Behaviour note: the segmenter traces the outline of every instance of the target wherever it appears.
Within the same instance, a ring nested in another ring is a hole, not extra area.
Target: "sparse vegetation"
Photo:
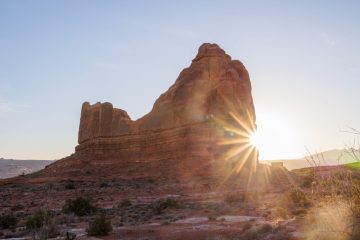
[[[52,216],[52,213],[48,211],[37,211],[36,213],[28,218],[26,222],[26,228],[31,230],[34,229],[38,229],[42,227],[46,224],[49,223]]]
[[[316,158],[309,159],[309,163],[313,167],[299,171],[303,181],[302,187],[307,187],[311,186],[311,191],[303,192],[303,194],[294,192],[290,195],[297,208],[292,209],[292,213],[296,215],[304,215],[309,224],[306,228],[305,233],[317,239],[329,239],[336,235],[338,239],[360,239],[360,194],[358,178],[359,174],[357,167],[359,163],[348,164],[343,166],[321,167],[318,164],[324,161],[322,154],[315,154]],[[313,208],[309,212],[306,203],[310,198],[315,204],[310,204]],[[327,220],[332,218],[337,219],[336,223]],[[314,230],[313,225],[320,226]],[[327,229],[332,229],[330,233]]]
[[[87,230],[88,235],[91,236],[105,236],[109,234],[112,230],[112,227],[110,221],[105,218],[106,217],[102,215],[97,217],[94,220],[89,223],[89,227]]]
[[[24,222],[21,218],[24,218],[23,211],[29,207],[35,208],[44,203],[36,198],[31,198],[28,202],[23,202],[19,205],[8,200],[6,211],[13,210],[19,220],[19,224],[5,227],[1,225],[2,219],[9,218],[3,214],[0,218],[0,228],[9,228],[3,232],[5,237],[15,237],[21,234],[22,226],[26,225],[26,236],[33,234],[33,239],[46,239],[50,236],[57,236],[61,231],[63,239],[74,239],[75,235],[66,234],[69,228],[76,228],[86,222],[90,223],[87,230],[89,236],[102,236],[110,233],[113,226],[129,229],[138,225],[153,223],[161,224],[164,228],[175,221],[185,218],[184,224],[190,224],[186,218],[207,216],[209,226],[216,225],[230,225],[238,220],[228,220],[227,216],[261,216],[264,224],[255,217],[239,228],[240,233],[226,235],[219,234],[215,239],[247,239],[258,240],[265,239],[278,240],[291,239],[292,232],[299,232],[304,235],[310,232],[320,239],[324,236],[329,238],[329,234],[324,234],[324,229],[313,229],[314,225],[327,225],[327,220],[334,215],[349,227],[340,233],[343,227],[335,228],[334,232],[350,240],[359,239],[360,201],[360,176],[353,167],[341,168],[334,167],[323,170],[319,168],[312,168],[295,171],[293,180],[286,187],[270,189],[270,192],[257,187],[256,191],[237,189],[232,191],[228,190],[228,194],[221,193],[198,195],[194,199],[181,196],[161,199],[157,201],[151,202],[130,194],[118,197],[108,195],[115,189],[134,189],[135,183],[139,185],[142,191],[143,185],[137,181],[119,181],[100,178],[95,186],[82,181],[66,180],[60,184],[54,183],[54,187],[48,184],[33,186],[27,189],[35,192],[46,191],[51,196],[50,190],[61,191],[65,188],[70,189],[77,188],[87,194],[89,189],[94,192],[94,196],[99,199],[99,203],[114,204],[113,208],[98,209],[102,216],[92,216],[96,209],[90,199],[82,197],[67,200],[63,207],[65,214],[48,212],[44,211],[35,213]],[[55,204],[49,204],[50,197],[46,200],[47,206],[59,207]],[[187,210],[183,212],[170,208],[180,208]],[[344,207],[337,209],[340,200]],[[11,191],[18,186],[11,185]],[[310,230],[303,230],[308,226]],[[12,221],[5,220],[7,224]],[[144,183],[149,183],[146,178]],[[112,188],[105,189],[108,185]],[[343,216],[338,215],[342,211]],[[327,169],[332,169],[330,173]]]
[[[88,198],[79,197],[73,200],[69,199],[68,199],[63,207],[63,212],[66,213],[73,213],[78,216],[83,216],[92,214],[96,211],[96,207],[92,205],[91,200]]]
[[[152,208],[155,214],[162,214],[163,210],[167,209],[168,208],[178,208],[180,206],[177,200],[170,198],[168,198],[164,200],[160,200],[156,202],[152,205]]]
[[[59,235],[59,231],[58,227],[56,223],[53,219],[53,213],[49,211],[39,211],[27,219],[26,224],[26,228],[32,232],[33,234],[33,238],[38,239],[44,239],[53,238]]]
[[[350,236],[350,240],[360,239],[360,186],[359,182],[355,181],[356,182],[353,182],[351,193],[351,209],[354,220],[353,223],[354,223],[352,228]]]
[[[294,188],[293,191],[292,189],[288,195],[290,200],[291,200],[291,204],[292,204],[297,207],[310,207],[311,205],[311,203],[307,196],[305,192],[298,188]]]
[[[312,172],[303,177],[302,184],[301,183],[302,187],[307,188],[309,188],[313,186],[314,183],[315,185],[315,176],[313,170]]]

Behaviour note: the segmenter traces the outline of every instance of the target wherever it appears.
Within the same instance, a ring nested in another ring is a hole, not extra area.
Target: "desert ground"
[[[240,187],[233,189],[223,189],[207,184],[181,183],[174,181],[160,182],[153,178],[133,179],[109,178],[105,175],[97,179],[90,177],[58,179],[39,179],[33,174],[18,177],[14,179],[3,180],[0,185],[1,237],[8,239],[210,239],[349,239],[359,239],[359,218],[360,196],[359,185],[360,175],[356,164],[344,166],[306,168],[290,172],[282,167],[266,167],[272,174],[268,174],[266,187],[248,189]],[[92,237],[88,236],[90,224],[101,218],[112,227],[103,237],[101,231],[107,228],[100,223]]]

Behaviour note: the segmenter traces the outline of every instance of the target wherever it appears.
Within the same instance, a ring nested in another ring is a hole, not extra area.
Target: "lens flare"
[[[224,119],[214,118],[218,126],[221,126],[224,134],[218,141],[217,144],[222,146],[224,151],[219,158],[223,163],[224,165],[229,166],[226,171],[226,176],[221,180],[220,186],[226,186],[226,183],[243,182],[243,187],[248,188],[253,181],[256,174],[258,161],[258,151],[255,145],[256,126],[251,114],[249,112],[245,114],[237,114],[233,112],[229,112],[230,118]]]
[[[249,140],[252,146],[256,148],[258,148],[259,140],[258,132],[256,131],[252,133],[251,134],[249,138]]]

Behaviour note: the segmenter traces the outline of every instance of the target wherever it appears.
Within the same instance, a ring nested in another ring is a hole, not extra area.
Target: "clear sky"
[[[341,148],[350,143],[354,136],[339,131],[348,127],[360,128],[359,92],[360,84],[360,1],[209,1],[72,1],[32,1],[2,0],[0,4],[0,157],[27,159],[57,159],[72,153],[76,144],[81,104],[85,101],[108,101],[127,111],[134,120],[150,110],[155,99],[172,84],[181,70],[189,65],[203,41],[217,43],[234,58],[242,61],[250,73],[253,89],[253,96],[258,117],[260,153],[261,159],[291,158],[300,157],[306,153],[305,147],[313,151]]]

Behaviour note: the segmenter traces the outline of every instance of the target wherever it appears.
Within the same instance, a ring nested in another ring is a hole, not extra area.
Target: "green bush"
[[[91,204],[91,200],[87,198],[79,197],[73,200],[69,199],[68,199],[63,207],[63,212],[66,213],[73,213],[78,216],[83,216],[93,214],[96,210],[96,208]]]
[[[52,216],[52,213],[48,211],[38,211],[33,215],[28,218],[26,222],[26,228],[30,230],[33,229],[38,229],[49,223]]]
[[[6,229],[11,228],[16,226],[18,222],[18,220],[14,215],[10,213],[11,214],[1,215],[0,218],[0,229]]]
[[[89,228],[86,230],[89,236],[105,236],[109,234],[112,230],[112,227],[110,221],[108,221],[104,216],[100,216],[96,218],[91,222],[89,224]]]

